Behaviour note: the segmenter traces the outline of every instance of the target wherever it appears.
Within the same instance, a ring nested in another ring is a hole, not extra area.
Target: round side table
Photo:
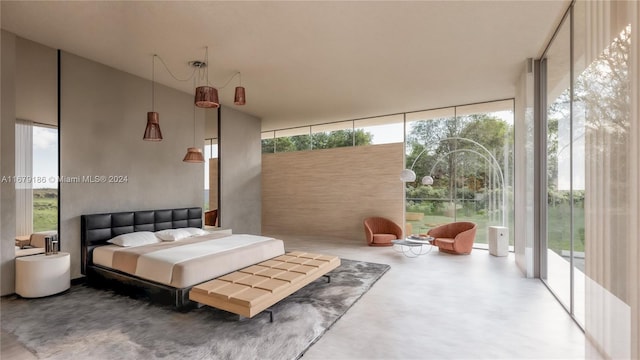
[[[70,254],[65,252],[60,252],[56,254],[48,255],[42,254],[15,258],[16,274],[16,293],[22,297],[29,298],[43,297],[59,293],[70,288]]]
[[[398,240],[392,240],[394,250],[403,254],[407,257],[415,257],[426,254],[430,252],[434,246],[432,242],[435,239],[432,237],[428,237],[423,240],[409,238]]]

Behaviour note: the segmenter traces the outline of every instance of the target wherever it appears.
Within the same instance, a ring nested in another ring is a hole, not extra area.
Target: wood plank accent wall
[[[262,161],[262,233],[269,235],[285,234],[298,235],[324,235],[343,238],[364,240],[363,219],[370,216],[380,216],[388,218],[402,225],[404,201],[403,183],[399,179],[404,160],[402,143],[389,144],[270,154],[264,154]]]

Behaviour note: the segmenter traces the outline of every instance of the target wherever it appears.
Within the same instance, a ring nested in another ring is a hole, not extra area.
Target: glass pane
[[[297,128],[275,131],[275,152],[286,152],[306,150],[311,150],[311,140],[309,127],[300,127],[302,128]]]
[[[578,321],[587,327],[587,332],[593,332],[594,322],[589,323],[587,319],[608,318],[614,325],[624,311],[619,306],[628,295],[626,291],[603,278],[615,279],[615,283],[623,283],[628,272],[629,239],[636,241],[637,236],[629,225],[630,195],[637,193],[629,178],[629,169],[638,156],[629,148],[632,142],[631,119],[631,88],[630,59],[634,59],[632,53],[631,28],[622,16],[610,17],[608,13],[598,13],[589,2],[577,2],[574,9],[575,19],[574,79],[573,130],[573,174],[574,274],[575,314]],[[615,14],[627,5],[623,2],[610,2],[603,9]],[[624,339],[624,325],[611,330],[608,334],[612,339]],[[623,316],[623,323],[629,320]],[[599,343],[603,338],[596,338]],[[602,19],[607,21],[595,22]]]
[[[50,179],[58,179],[58,129],[49,127],[33,126],[33,175],[34,179],[47,179],[47,181],[39,181],[33,183],[33,232],[54,230],[58,230],[58,182]]]
[[[454,177],[450,176],[451,163],[447,157],[447,152],[444,147],[447,143],[441,144],[440,140],[449,137],[456,126],[456,121],[453,108],[448,109],[428,111],[407,114],[405,167],[416,173],[416,181],[405,183],[406,207],[406,221],[412,228],[412,233],[426,233],[428,229],[439,225],[455,221],[455,212],[457,204],[454,203]],[[421,180],[430,175],[433,179],[433,184],[425,186]]]
[[[356,145],[382,144],[393,143],[402,143],[404,140],[404,116],[401,114],[397,115],[393,115],[366,119],[357,120],[354,122],[356,134]]]
[[[513,153],[514,123],[513,100],[477,104],[456,108],[457,119],[460,124],[461,129],[457,140],[457,152],[465,155],[464,165],[459,166],[458,179],[463,180],[462,189],[458,190],[458,200],[461,204],[464,211],[458,213],[458,221],[470,221],[478,224],[478,231],[476,237],[476,244],[487,244],[486,229],[490,226],[503,226],[508,228],[510,244],[513,245],[514,214],[513,187]]]
[[[458,108],[440,109],[407,114],[406,134],[406,167],[416,173],[416,181],[406,183],[406,218],[414,233],[422,232],[431,227],[455,221],[471,221],[478,225],[475,243],[486,243],[486,226],[508,224],[513,214],[512,200],[509,194],[511,178],[513,149],[513,100],[460,107],[464,115],[456,116]],[[432,185],[423,185],[422,178],[429,176],[433,179]]]
[[[548,284],[561,301],[568,307],[570,306],[570,253],[571,231],[571,201],[570,197],[571,181],[570,97],[570,35],[569,22],[565,21],[560,28],[556,37],[549,49],[546,59],[547,122],[546,126],[547,138],[547,219],[547,250],[545,254],[547,258],[547,268],[546,279]]]
[[[354,125],[353,121],[345,121],[329,124],[312,126],[312,149],[324,149],[357,145],[360,144],[366,144],[371,141],[361,131],[354,141]]]
[[[262,132],[261,136],[262,152],[263,154],[268,153],[274,153],[275,151],[275,132],[273,131]]]

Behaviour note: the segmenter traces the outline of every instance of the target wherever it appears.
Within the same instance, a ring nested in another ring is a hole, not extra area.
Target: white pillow
[[[176,241],[192,236],[189,232],[184,229],[165,229],[167,230],[163,230],[155,232],[155,236],[164,241]]]
[[[124,247],[129,247],[138,246],[157,243],[161,242],[152,232],[146,231],[141,231],[139,232],[134,232],[120,235],[113,238],[107,241],[109,243]]]
[[[199,236],[203,235],[208,234],[208,232],[200,228],[188,227],[190,228],[185,228],[181,229],[184,230],[188,232],[191,236]]]

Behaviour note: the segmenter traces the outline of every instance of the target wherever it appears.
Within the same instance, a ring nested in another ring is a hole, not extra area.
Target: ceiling
[[[150,80],[153,53],[160,55],[176,77],[186,77],[193,71],[187,66],[190,60],[204,60],[205,46],[209,47],[209,81],[216,86],[224,85],[236,71],[242,71],[242,83],[247,92],[247,104],[239,110],[261,117],[264,130],[387,114],[513,97],[516,83],[526,58],[539,56],[571,0],[448,1],[401,2],[397,1],[314,2],[118,1],[85,2],[64,1],[1,1],[1,27],[25,38],[88,58]],[[156,62],[156,80],[163,84],[191,93],[194,83],[175,81],[160,64]],[[225,105],[233,106],[233,89],[237,82],[236,78],[225,88],[220,90],[220,100]]]

